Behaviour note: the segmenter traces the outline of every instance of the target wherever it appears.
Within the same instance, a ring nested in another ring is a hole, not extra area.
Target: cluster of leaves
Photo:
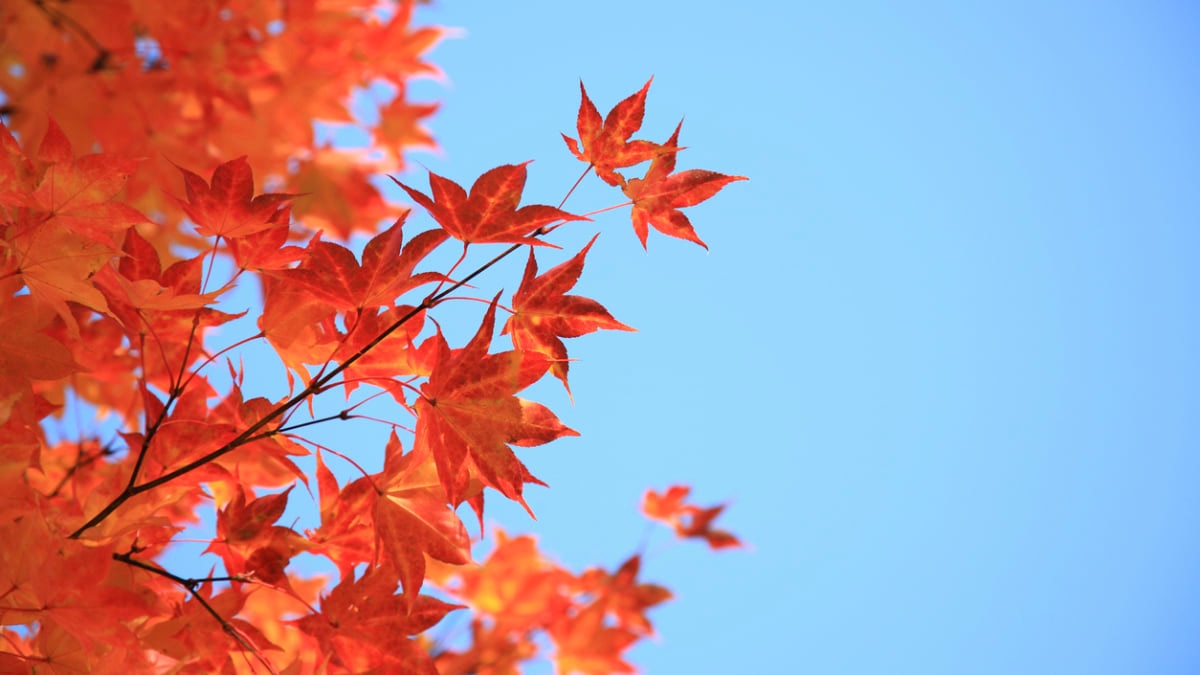
[[[411,3],[402,3],[385,21],[366,3],[196,3],[132,16],[134,3],[105,2],[103,18],[82,5],[32,0],[2,8],[4,59],[24,66],[1,76],[11,122],[0,131],[0,429],[0,671],[38,671],[507,673],[538,653],[539,635],[553,643],[553,656],[562,672],[629,672],[622,651],[653,630],[644,611],[671,596],[665,588],[639,582],[638,554],[615,569],[574,574],[542,557],[531,538],[498,536],[489,557],[476,563],[458,507],[467,503],[482,524],[486,488],[524,505],[523,487],[538,481],[513,450],[576,434],[546,407],[517,395],[548,374],[568,385],[566,339],[603,329],[629,330],[594,300],[571,294],[592,243],[543,273],[536,249],[553,250],[543,236],[582,217],[548,205],[521,205],[527,165],[503,165],[481,175],[469,189],[431,173],[429,193],[401,186],[434,219],[435,227],[410,235],[407,209],[358,203],[344,227],[317,213],[349,204],[310,204],[364,169],[294,168],[295,161],[320,161],[310,122],[328,108],[304,108],[306,131],[267,94],[355,86],[375,77],[405,79],[432,70],[415,59],[439,35],[435,29],[408,30]],[[697,170],[675,172],[678,131],[664,144],[629,139],[640,127],[649,83],[601,120],[585,91],[571,151],[628,197],[635,230],[644,244],[648,226],[700,243],[681,208],[698,203],[738,177]],[[508,244],[493,261],[528,248],[525,273],[507,305],[492,297],[473,337],[454,347],[430,313],[488,268],[432,270],[428,261],[453,240],[468,249]],[[317,397],[361,388],[391,397],[409,422],[393,422],[377,473],[304,436],[314,423],[357,417],[352,406],[328,419],[304,418]],[[738,545],[734,536],[710,527],[719,510],[685,504],[686,487],[646,495],[645,513],[717,548]],[[208,507],[217,513],[207,552],[219,558],[223,573],[189,579],[161,566],[162,553]],[[233,350],[252,341],[270,346],[288,372],[289,393],[273,399],[244,395],[246,372],[234,365]],[[119,435],[106,441],[80,428],[78,438],[52,442],[44,427],[71,397],[119,420]],[[262,290],[256,333],[220,351],[211,346],[213,330],[240,317],[228,309],[231,290],[254,280]],[[295,485],[315,483],[321,525],[302,533],[280,523]],[[428,633],[450,610],[470,609],[472,633],[464,644],[438,648]],[[373,233],[360,255],[322,235],[371,228],[383,212],[393,223]],[[325,557],[339,572],[335,583],[298,574],[294,560],[301,553]],[[269,175],[310,194],[259,193],[251,168],[261,160]],[[161,55],[139,64],[119,48],[133,38],[155,40]],[[342,483],[326,464],[333,456],[358,470],[359,478]],[[138,123],[160,115],[179,123],[180,138]],[[499,310],[513,349],[494,350]],[[645,175],[628,179],[616,170],[648,161]],[[248,139],[259,139],[236,160],[218,161]],[[182,167],[218,164],[207,179]],[[315,471],[307,474],[296,462],[314,454]],[[94,103],[107,95],[124,118]]]
[[[369,178],[377,173],[403,169],[405,150],[436,146],[423,121],[437,111],[437,104],[408,100],[411,79],[442,76],[440,70],[422,58],[446,33],[438,27],[411,27],[415,2],[381,3],[376,0],[189,0],[182,2],[16,0],[0,4],[0,89],[7,97],[1,108],[9,128],[21,138],[36,139],[45,135],[48,112],[79,148],[98,148],[143,160],[133,167],[123,191],[126,201],[155,220],[138,228],[163,253],[175,242],[203,245],[178,226],[182,213],[173,195],[177,173],[172,166],[210,167],[230,157],[244,156],[260,175],[272,177],[280,191],[312,196],[296,204],[292,214],[301,225],[345,239],[353,231],[371,232],[391,211]],[[314,137],[314,120],[349,126],[371,139],[370,150],[332,147]]]

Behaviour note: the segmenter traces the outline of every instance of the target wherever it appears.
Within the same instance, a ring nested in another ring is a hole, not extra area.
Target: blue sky
[[[574,408],[552,386],[539,391],[583,437],[521,452],[532,470],[553,488],[530,490],[537,523],[493,500],[492,520],[516,531],[537,531],[543,546],[568,565],[615,564],[637,546],[645,532],[635,508],[645,487],[692,483],[701,502],[732,501],[725,520],[753,549],[717,555],[659,534],[651,543],[646,577],[671,585],[679,599],[653,614],[662,639],[632,653],[646,673],[1192,673],[1200,669],[1200,533],[1197,292],[1200,288],[1200,79],[1200,12],[1184,2],[1098,3],[651,3],[617,0],[604,3],[436,3],[422,17],[466,31],[433,53],[450,82],[422,85],[415,93],[445,102],[431,125],[445,153],[414,158],[461,183],[498,164],[532,159],[527,201],[556,203],[581,170],[557,134],[573,132],[580,77],[603,112],[654,74],[643,137],[663,141],[684,115],[680,166],[750,176],[690,213],[711,251],[653,234],[643,254],[623,213],[603,216],[562,239],[568,249],[602,230],[579,287],[640,333],[591,336],[572,343]],[[567,204],[582,210],[617,203],[595,180]]]
[[[584,435],[518,453],[551,488],[527,491],[538,522],[496,497],[489,501],[489,525],[538,534],[542,547],[567,566],[617,565],[648,536],[637,506],[645,488],[690,483],[700,503],[732,502],[724,520],[751,548],[716,554],[656,531],[648,540],[644,577],[671,586],[678,598],[652,614],[661,637],[631,652],[646,673],[1174,674],[1200,671],[1200,495],[1198,256],[1200,249],[1200,12],[1184,3],[775,3],[644,2],[568,3],[545,0],[514,3],[439,2],[421,11],[420,20],[463,29],[432,54],[448,81],[418,83],[411,95],[444,103],[430,125],[443,150],[411,159],[465,185],[493,166],[533,159],[525,202],[556,204],[584,167],[568,154],[558,133],[573,134],[580,78],[603,113],[654,75],[642,137],[663,141],[684,116],[679,166],[749,176],[688,213],[712,252],[653,233],[643,253],[622,210],[564,228],[556,240],[569,256],[600,230],[576,292],[596,298],[639,333],[597,334],[571,342],[573,407],[555,381],[538,384],[533,393]],[[378,459],[379,425],[322,429],[336,446]],[[566,204],[584,212],[623,200],[593,177]],[[479,305],[461,302],[442,315],[466,339],[478,325]],[[516,288],[520,259],[481,281],[481,296]],[[425,187],[420,164],[401,179]]]

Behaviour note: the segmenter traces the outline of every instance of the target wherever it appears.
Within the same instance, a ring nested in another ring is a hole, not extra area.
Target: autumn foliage
[[[428,186],[399,185],[425,216],[386,201],[370,178],[403,168],[405,151],[435,144],[422,123],[438,106],[406,98],[410,80],[439,73],[425,58],[442,30],[412,25],[413,2],[213,0],[179,2],[14,0],[0,5],[0,229],[0,672],[513,673],[532,658],[551,658],[560,672],[630,672],[626,648],[654,631],[646,611],[672,597],[666,588],[640,580],[640,552],[615,568],[571,572],[542,554],[533,538],[493,531],[488,541],[472,541],[459,507],[482,526],[487,489],[525,506],[524,486],[541,483],[518,456],[518,450],[575,434],[546,406],[520,396],[547,374],[569,389],[567,339],[602,330],[631,330],[595,300],[572,294],[592,244],[563,255],[550,236],[559,226],[591,226],[589,214],[526,201],[527,163],[504,164],[462,183],[430,172]],[[602,118],[585,90],[568,150],[625,197],[634,231],[644,246],[650,229],[704,245],[683,211],[742,177],[677,168],[679,128],[663,143],[631,138],[641,128],[649,82]],[[644,514],[716,549],[739,546],[738,539],[712,525],[723,508],[692,505],[685,486],[645,494]],[[387,429],[387,442],[372,449],[328,447],[306,435],[315,425],[351,421]],[[162,554],[196,523],[207,523],[202,576],[168,568]],[[317,142],[313,121],[359,126],[374,141],[369,149],[342,149]],[[509,298],[481,290],[495,259],[524,254],[525,269]],[[437,320],[439,306],[468,295],[483,303],[465,341]],[[362,122],[348,104],[354,92],[370,85],[392,91],[372,124]],[[291,499],[315,503],[320,525],[299,532],[283,516]],[[336,575],[315,577],[298,569],[299,554],[325,558]],[[277,396],[251,395],[262,372],[282,373]],[[393,402],[387,421],[360,413],[360,404],[381,397]],[[273,368],[241,356],[252,345],[264,345],[280,364]],[[439,623],[452,611],[466,615],[456,636],[438,634]],[[258,299],[249,313],[232,298],[241,291]],[[344,402],[334,415],[317,413],[329,400]],[[359,250],[348,245],[352,233],[368,239]],[[467,263],[480,248],[492,262]],[[231,338],[228,328],[255,326]]]

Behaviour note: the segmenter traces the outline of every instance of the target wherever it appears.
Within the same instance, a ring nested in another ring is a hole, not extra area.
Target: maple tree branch
[[[168,409],[174,398],[173,391],[159,413],[157,419],[151,424],[149,418],[146,419],[146,433],[144,437],[127,484],[126,491],[130,490],[135,486],[138,475],[148,453],[151,442],[166,417]],[[146,371],[145,356],[146,335],[142,333],[140,351],[144,376]],[[160,340],[160,350],[165,362],[165,351]],[[142,316],[143,322],[146,318]]]
[[[112,559],[167,578],[179,584],[189,591],[205,610],[219,622],[223,630],[237,641],[244,649],[253,653],[273,674],[278,672],[255,647],[228,621],[218,613],[196,589],[201,584],[214,581],[244,581],[237,577],[212,577],[201,579],[183,578],[164,569],[133,558],[131,553],[112,553]]]
[[[252,438],[249,441],[264,439],[275,435],[287,433],[302,428],[325,422],[336,420],[350,420],[357,416],[349,414],[351,409],[345,409],[336,414],[284,427],[280,427]]]
[[[130,498],[187,474],[229,453],[254,439],[264,427],[298,406],[310,397],[318,393],[328,384],[402,326],[422,312],[433,307],[440,301],[527,244],[514,244],[464,277],[439,293],[428,296],[395,321],[391,325],[329,372],[312,381],[299,392],[272,410],[224,445],[185,465],[139,485],[128,487],[103,509],[68,537],[74,539],[101,522]],[[529,235],[534,237],[544,235],[549,228],[543,225]]]
[[[113,53],[99,43],[91,33],[67,14],[49,6],[44,0],[29,0],[33,5],[45,15],[52,26],[57,27],[63,26],[76,34],[97,52],[97,56],[90,66],[90,72],[97,72],[104,69],[108,65],[108,61]]]
[[[199,376],[200,371],[212,363],[223,354],[258,339],[265,337],[264,333],[260,331],[259,333],[239,340],[227,346],[208,356],[201,362],[199,362],[195,369],[189,372],[187,380],[179,385],[181,389],[186,389],[195,378]]]
[[[62,489],[76,473],[80,469],[103,457],[111,456],[117,451],[107,444],[94,454],[85,455],[81,447],[74,464],[70,468],[51,492],[46,496],[52,498],[57,496]]]

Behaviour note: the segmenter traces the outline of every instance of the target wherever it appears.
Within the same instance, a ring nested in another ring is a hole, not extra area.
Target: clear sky
[[[518,452],[534,473],[553,487],[526,493],[538,521],[491,498],[489,524],[537,534],[544,549],[568,566],[615,565],[640,546],[647,532],[637,507],[644,489],[688,482],[701,503],[733,502],[723,520],[752,548],[717,554],[658,532],[649,542],[644,577],[671,586],[678,599],[653,613],[661,640],[636,648],[631,657],[646,673],[1177,674],[1200,672],[1200,328],[1195,317],[1200,278],[1200,11],[1186,2],[743,2],[437,2],[419,19],[464,30],[432,54],[448,81],[420,83],[412,96],[444,102],[430,125],[444,152],[412,158],[465,185],[493,166],[533,159],[525,201],[556,204],[582,170],[558,134],[573,134],[580,77],[603,112],[653,76],[643,137],[663,142],[684,115],[679,166],[750,176],[689,213],[712,252],[653,233],[644,254],[623,210],[563,229],[565,256],[601,230],[578,288],[641,332],[592,335],[571,343],[573,408],[553,381],[534,389],[581,437]],[[621,195],[591,178],[566,206],[579,212],[616,204]],[[332,429],[339,442],[370,453],[379,440]],[[515,288],[520,262],[480,283]],[[466,335],[477,327],[479,306],[466,302]],[[420,165],[401,178],[423,188]]]
[[[712,251],[652,234],[648,255],[640,250],[624,212],[579,227],[577,243],[602,230],[579,287],[640,332],[591,336],[572,343],[574,408],[551,386],[543,395],[583,437],[520,453],[551,490],[530,489],[538,523],[493,501],[493,519],[516,531],[538,531],[543,546],[568,565],[615,564],[635,548],[645,532],[635,508],[645,487],[690,482],[702,502],[733,501],[725,519],[754,549],[716,555],[662,536],[652,540],[646,576],[672,586],[679,599],[653,614],[662,640],[637,649],[632,657],[648,673],[1194,673],[1200,670],[1200,416],[1197,299],[1200,288],[1200,10],[1186,2],[642,2],[439,2],[422,18],[466,30],[433,53],[450,80],[415,90],[445,105],[431,124],[445,155],[414,158],[463,183],[494,165],[531,159],[530,201],[555,203],[581,170],[557,134],[573,131],[580,77],[603,112],[653,75],[644,137],[664,141],[684,114],[680,166],[749,176],[690,214]],[[567,204],[582,210],[617,203],[612,192],[586,189]]]

